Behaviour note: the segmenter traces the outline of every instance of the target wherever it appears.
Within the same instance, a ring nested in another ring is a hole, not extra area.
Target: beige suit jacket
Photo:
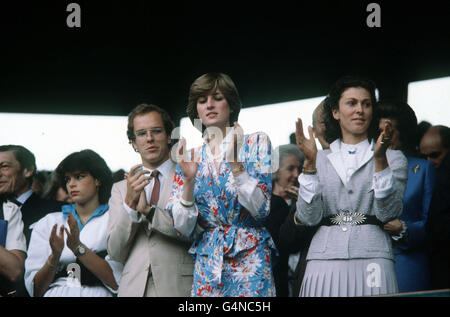
[[[113,184],[112,193],[109,203],[109,209],[110,213],[107,236],[107,248],[111,259],[124,263],[124,268],[119,285],[118,296],[131,297],[154,296],[177,297],[189,297],[193,281],[193,257],[187,252],[192,242],[178,237],[173,227],[172,218],[164,209],[170,194],[172,186],[172,181],[166,181],[158,202],[152,223],[143,217],[139,223],[134,223],[123,205],[126,193],[126,180]],[[168,180],[172,180],[175,170],[175,165],[173,163]]]

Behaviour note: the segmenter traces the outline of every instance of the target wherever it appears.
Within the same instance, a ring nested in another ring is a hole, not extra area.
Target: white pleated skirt
[[[299,296],[302,297],[344,297],[367,296],[389,294],[398,292],[397,280],[394,267],[394,261],[382,258],[372,258],[370,259],[330,260],[308,260]]]

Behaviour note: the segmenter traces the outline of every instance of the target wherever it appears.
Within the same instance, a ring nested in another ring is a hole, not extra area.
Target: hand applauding
[[[186,147],[186,142],[185,138],[181,138],[179,142],[178,141],[177,156],[177,162],[182,172],[185,179],[190,180],[195,179],[196,171],[197,173],[198,163],[194,161],[194,148],[191,149],[191,158],[188,157]]]
[[[299,117],[296,123],[296,133],[295,131],[296,138],[296,142],[299,149],[301,150],[305,157],[304,168],[308,170],[313,170],[316,166],[317,149],[315,140],[313,134],[312,126],[308,126],[309,138],[306,138],[303,132],[303,126],[302,121]]]

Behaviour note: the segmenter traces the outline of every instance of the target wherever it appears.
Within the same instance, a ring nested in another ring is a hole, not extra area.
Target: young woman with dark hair
[[[108,221],[108,202],[112,185],[112,174],[105,162],[98,154],[91,150],[84,150],[69,155],[59,165],[56,169],[57,178],[75,204],[69,205],[64,205],[61,212],[51,213],[40,220],[36,225],[33,230],[25,264],[25,282],[27,289],[31,296],[62,297],[78,297],[113,296],[118,287],[123,265],[108,258],[106,250],[106,232]]]

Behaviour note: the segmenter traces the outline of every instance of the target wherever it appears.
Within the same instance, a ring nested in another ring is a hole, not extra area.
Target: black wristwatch
[[[152,205],[148,214],[146,215],[146,219],[150,222],[152,222],[155,212],[157,207],[154,205]]]

